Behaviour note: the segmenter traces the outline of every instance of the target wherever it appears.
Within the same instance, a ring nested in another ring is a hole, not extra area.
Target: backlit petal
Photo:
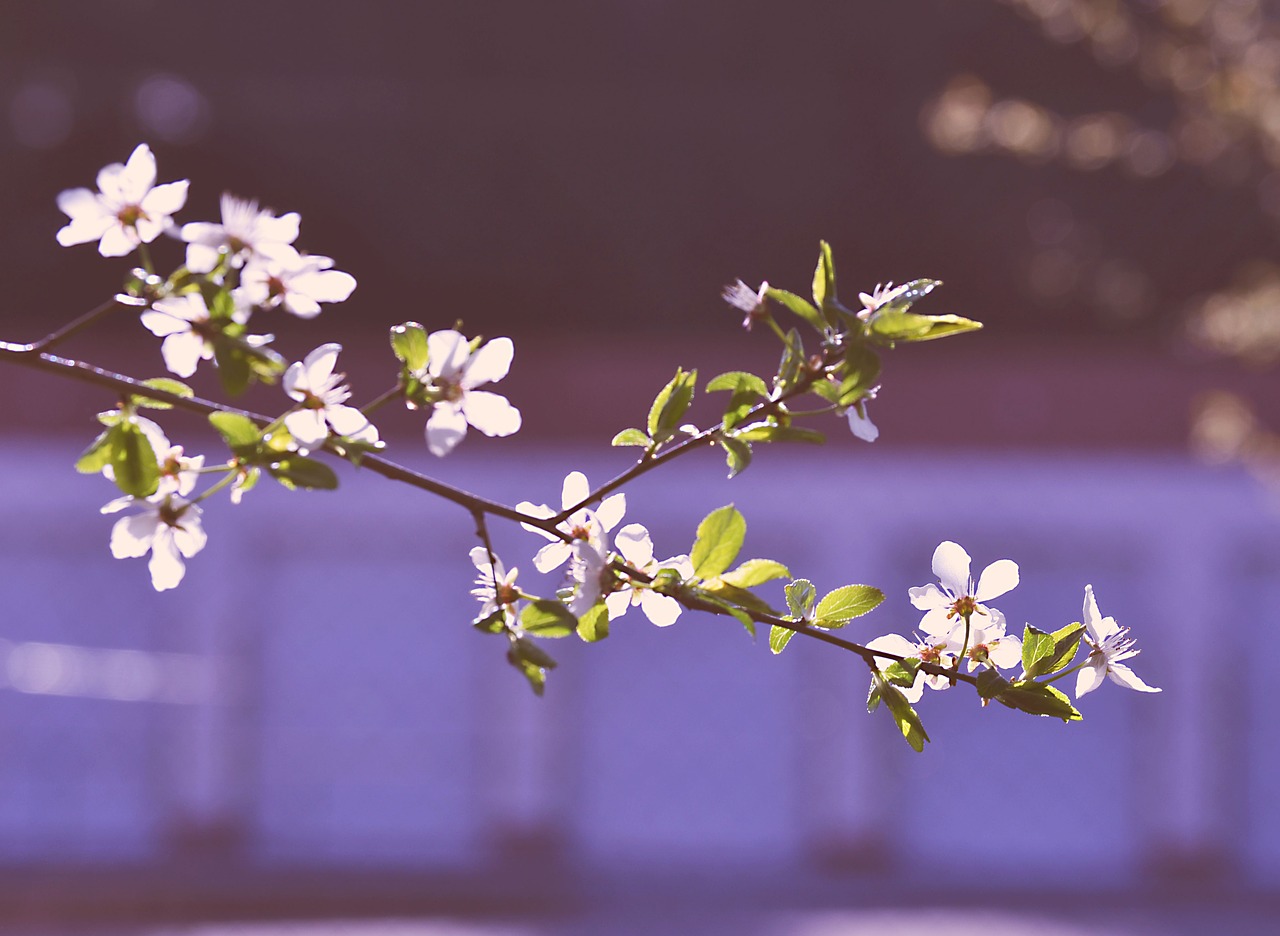
[[[428,447],[432,454],[439,456],[447,455],[465,436],[468,422],[458,406],[447,404],[436,404],[426,426],[425,431]]]
[[[950,594],[957,598],[966,595],[969,587],[971,558],[963,548],[951,541],[945,541],[936,548],[932,561],[932,570],[943,586]]]
[[[512,340],[503,336],[489,341],[474,353],[466,364],[461,383],[466,390],[483,384],[502,380],[508,373],[514,352]]]
[[[1153,687],[1147,684],[1128,667],[1122,664],[1112,663],[1108,668],[1108,674],[1112,680],[1126,688],[1142,692],[1161,692],[1160,688]]]
[[[635,568],[643,570],[653,559],[653,547],[649,532],[642,524],[634,523],[622,528],[615,536],[615,547],[627,562]]]
[[[465,393],[461,404],[467,420],[473,426],[490,437],[504,437],[514,434],[522,425],[521,413],[506,398],[498,394],[485,391],[470,390]]]
[[[1019,582],[1019,570],[1017,564],[1011,560],[1001,559],[987,566],[980,577],[974,598],[979,601],[987,601],[1003,595],[1017,586]]]

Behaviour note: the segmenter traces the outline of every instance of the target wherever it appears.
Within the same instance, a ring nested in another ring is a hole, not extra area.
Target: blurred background
[[[627,517],[653,529],[659,556],[688,550],[698,518],[732,499],[748,515],[748,553],[780,559],[825,589],[856,580],[884,586],[890,600],[849,629],[856,640],[915,626],[905,589],[928,581],[932,548],[955,538],[983,565],[1006,556],[1022,565],[1022,585],[999,604],[1011,620],[1051,629],[1077,619],[1085,583],[1145,648],[1134,669],[1165,693],[1143,697],[1110,684],[1083,702],[1085,722],[1067,727],[930,693],[920,710],[935,743],[914,756],[882,715],[867,718],[862,664],[798,642],[778,659],[725,622],[688,616],[662,632],[634,613],[600,646],[560,644],[546,699],[534,699],[493,642],[469,629],[472,526],[465,512],[349,471],[339,495],[255,491],[243,506],[209,505],[209,543],[176,593],[154,594],[142,563],[112,561],[100,507],[115,489],[71,470],[109,397],[38,374],[0,367],[0,584],[0,929],[6,932],[274,934],[778,933],[1271,932],[1280,902],[1280,731],[1269,717],[1280,579],[1280,399],[1274,362],[1280,351],[1280,3],[1257,0],[923,0],[889,3],[614,0],[590,3],[178,3],[0,3],[1,338],[32,341],[117,291],[129,264],[58,246],[56,196],[148,141],[163,181],[192,179],[181,221],[214,220],[224,189],[303,216],[300,248],[332,256],[360,287],[316,322],[266,321],[289,358],[336,339],[358,398],[370,399],[395,380],[385,329],[404,320],[514,338],[518,353],[503,390],[525,414],[525,430],[506,442],[472,435],[449,460],[428,460],[417,413],[381,411],[391,457],[495,499],[555,502],[567,470],[601,480],[629,464],[607,439],[642,416],[676,366],[770,372],[778,349],[718,298],[733,278],[806,292],[820,237],[832,242],[846,300],[887,280],[944,279],[919,310],[981,319],[985,332],[887,354],[875,446],[858,443],[833,419],[826,450],[774,448],[730,484],[718,457],[693,458],[633,486]],[[75,338],[63,351],[143,378],[163,372],[155,339],[124,319]],[[503,529],[499,552],[531,579],[532,537]],[[173,440],[217,454],[199,419],[164,419]],[[246,406],[278,411],[279,388],[255,388]],[[181,262],[178,244],[156,244],[160,265]]]

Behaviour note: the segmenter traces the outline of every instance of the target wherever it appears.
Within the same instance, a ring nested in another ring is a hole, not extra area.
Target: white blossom
[[[574,545],[580,541],[590,541],[596,544],[599,552],[605,548],[605,533],[609,532],[621,521],[626,509],[626,494],[618,493],[605,498],[596,510],[585,507],[578,509],[556,527],[571,538],[571,542],[566,542],[553,534],[527,523],[520,524],[526,529],[551,541],[539,550],[533,561],[535,568],[541,573],[552,571],[565,563],[573,555]],[[581,504],[590,494],[590,486],[584,474],[575,470],[567,475],[562,486],[562,512]],[[550,518],[558,513],[546,505],[538,505],[525,501],[517,504],[516,510],[527,515],[542,518]]]
[[[891,653],[899,657],[913,658],[945,668],[954,667],[956,660],[955,652],[949,650],[949,641],[945,638],[924,636],[912,640],[897,634],[889,634],[872,640],[867,646],[869,650]],[[945,690],[952,684],[947,677],[937,674],[919,673],[912,687],[898,687],[912,704],[918,702],[926,685],[933,690]],[[895,662],[890,658],[877,658],[890,662]]]
[[[147,439],[156,457],[160,473],[157,490],[153,496],[162,496],[168,494],[188,495],[194,488],[204,465],[204,455],[187,457],[181,445],[172,445],[160,426],[148,418],[133,413],[130,419],[142,432]],[[109,480],[115,481],[114,467],[109,463],[103,466],[102,473]]]
[[[183,557],[190,558],[204,548],[207,538],[201,526],[201,508],[174,494],[158,494],[144,500],[128,496],[117,498],[100,509],[103,514],[115,513],[130,506],[141,506],[141,511],[117,520],[112,529],[110,547],[114,558],[138,558],[150,552],[151,556],[148,566],[154,587],[158,592],[175,588],[186,574]]]
[[[1085,639],[1092,649],[1083,668],[1078,672],[1075,693],[1077,699],[1100,686],[1105,676],[1127,688],[1143,692],[1158,692],[1162,690],[1148,685],[1127,666],[1119,662],[1137,656],[1140,651],[1134,649],[1134,639],[1129,637],[1129,628],[1119,626],[1113,617],[1101,617],[1091,585],[1086,585],[1083,609],[1083,623],[1086,629]]]
[[[613,592],[617,584],[617,578],[610,565],[608,551],[603,540],[585,538],[576,540],[571,547],[570,580],[574,587],[574,594],[566,604],[574,616],[581,617],[604,598]]]
[[[180,236],[187,243],[186,266],[192,273],[207,274],[217,266],[221,253],[228,253],[232,266],[241,267],[247,258],[270,258],[292,243],[298,235],[300,218],[296,211],[276,217],[270,209],[260,209],[257,201],[242,199],[225,192],[220,199],[222,223],[194,222],[183,225]]]
[[[882,285],[878,284],[871,294],[859,292],[859,298],[865,308],[858,313],[859,318],[866,320],[882,307],[890,303],[898,297],[909,288],[909,284],[904,284],[894,287],[891,281]]]
[[[155,186],[156,170],[155,158],[146,143],[135,148],[126,164],[113,163],[100,170],[97,176],[98,193],[86,188],[69,189],[58,194],[57,205],[71,220],[57,232],[57,243],[67,247],[97,240],[100,254],[105,257],[126,256],[141,244],[152,242],[173,223],[171,215],[185,205],[189,182],[185,180]]]
[[[627,564],[653,578],[663,568],[677,569],[682,579],[693,578],[693,568],[689,556],[683,555],[660,561],[654,560],[653,545],[649,533],[643,525],[634,522],[622,528],[615,536],[615,547]],[[609,594],[606,600],[610,620],[620,617],[633,605],[638,605],[653,624],[664,628],[675,622],[682,610],[681,605],[674,598],[659,593],[639,583],[625,585]]]
[[[341,345],[330,342],[315,349],[302,361],[291,364],[283,377],[283,386],[288,396],[299,403],[302,407],[284,417],[284,424],[294,439],[304,446],[314,446],[328,437],[330,427],[336,434],[364,442],[377,442],[378,432],[361,411],[344,403],[351,395],[349,388],[341,383],[346,375],[333,373]]]
[[[967,645],[964,621],[956,623],[948,636],[947,651],[957,657],[963,650],[968,660],[968,668],[970,672],[985,664],[991,667],[1006,669],[1018,666],[1021,662],[1022,647],[1020,638],[1005,633],[1006,625],[1004,620],[990,621],[974,616],[969,622]]]
[[[502,337],[488,342],[473,352],[467,338],[455,330],[441,330],[428,335],[428,359],[423,381],[441,396],[434,404],[425,431],[429,451],[438,456],[446,455],[463,439],[469,425],[492,437],[504,437],[515,433],[521,426],[521,413],[504,397],[495,393],[474,389],[482,384],[499,382],[508,373],[514,351],[511,339]]]
[[[171,296],[155,301],[151,308],[141,314],[140,319],[143,325],[155,335],[163,338],[161,352],[168,370],[181,377],[189,377],[194,373],[200,360],[213,359],[213,348],[209,339],[214,332],[211,322],[211,314],[201,293],[192,292],[178,296]]]
[[[270,256],[254,256],[241,272],[240,285],[234,292],[238,301],[250,306],[281,309],[303,319],[313,318],[321,312],[320,303],[334,303],[346,300],[357,285],[355,278],[348,273],[332,269],[334,261],[326,256],[303,254],[287,244],[273,245]]]
[[[867,403],[875,399],[879,390],[879,385],[868,390],[863,398],[848,408],[846,415],[850,429],[854,436],[864,441],[873,442],[877,440],[879,435],[879,430],[869,416],[867,410]]]
[[[478,572],[471,594],[481,602],[481,608],[476,617],[477,621],[487,619],[501,608],[506,624],[513,625],[516,619],[514,606],[520,595],[515,583],[518,573],[517,567],[506,572],[500,559],[494,555],[491,563],[489,550],[483,546],[477,546],[470,551],[469,556]]]
[[[971,557],[955,542],[945,541],[936,548],[932,561],[932,569],[941,585],[930,584],[909,589],[909,596],[914,607],[926,612],[918,627],[929,636],[948,637],[953,627],[953,620],[966,614],[987,616],[991,624],[1005,625],[1005,617],[1001,612],[982,603],[1001,596],[1017,586],[1019,579],[1018,566],[1011,560],[1001,559],[985,567],[975,588],[970,572]]]
[[[744,316],[742,324],[744,329],[750,331],[755,321],[762,316],[769,285],[767,281],[763,282],[757,290],[752,289],[739,278],[735,283],[725,286],[722,292],[722,297],[727,303],[743,312]]]

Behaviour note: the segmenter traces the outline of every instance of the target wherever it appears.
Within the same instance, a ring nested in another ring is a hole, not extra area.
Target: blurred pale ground
[[[286,3],[0,3],[2,338],[29,341],[117,289],[122,267],[54,244],[56,194],[149,140],[164,178],[192,178],[187,220],[210,218],[223,188],[303,215],[301,247],[333,256],[361,282],[352,300],[309,326],[271,320],[289,355],[336,337],[359,396],[388,385],[385,327],[406,319],[516,337],[517,361],[504,389],[526,413],[526,433],[502,446],[472,439],[448,462],[427,462],[415,413],[379,417],[397,457],[492,497],[553,501],[569,468],[601,480],[627,462],[603,442],[639,417],[675,365],[766,370],[777,358],[766,337],[742,335],[716,294],[734,276],[804,291],[818,238],[833,242],[846,298],[880,280],[929,275],[948,281],[927,308],[986,320],[986,333],[889,356],[875,447],[855,445],[834,421],[829,451],[768,450],[732,484],[711,456],[634,486],[629,517],[652,527],[661,556],[687,548],[698,517],[732,499],[748,514],[748,551],[781,559],[828,588],[853,578],[885,586],[887,604],[849,632],[862,639],[915,624],[905,590],[927,580],[932,547],[954,537],[982,564],[1007,555],[1022,564],[1023,583],[1001,606],[1013,621],[1055,626],[1076,619],[1085,582],[1146,648],[1134,666],[1165,693],[1142,698],[1110,684],[1084,701],[1085,723],[1067,727],[932,695],[921,706],[935,743],[917,757],[862,707],[866,678],[856,660],[797,642],[778,660],[728,623],[690,616],[664,632],[632,614],[597,648],[564,641],[546,700],[535,701],[470,619],[469,517],[372,477],[348,476],[340,496],[256,492],[243,508],[209,510],[210,544],[177,594],[154,595],[142,564],[108,557],[107,483],[71,472],[105,398],[8,368],[0,379],[0,933],[154,936],[353,936],[697,933],[796,936],[878,933],[1274,933],[1280,914],[1280,731],[1270,719],[1280,567],[1277,467],[1277,220],[1280,216],[1280,6],[1251,0],[810,2]],[[144,377],[160,369],[154,341],[131,322],[87,337],[67,350]],[[529,536],[502,530],[500,551],[528,577]],[[387,923],[164,923],[292,916]],[[170,434],[199,448],[200,421],[172,419]],[[1246,466],[1206,467],[1187,454],[1192,435],[1201,454]],[[277,409],[273,388],[247,405]]]

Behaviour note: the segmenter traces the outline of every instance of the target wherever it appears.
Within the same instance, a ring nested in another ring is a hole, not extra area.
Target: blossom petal
[[[570,544],[558,540],[555,542],[546,544],[536,553],[533,559],[533,564],[539,573],[547,573],[561,566],[572,555],[572,548]]]
[[[216,247],[195,243],[189,243],[186,250],[186,266],[191,273],[204,274],[211,272],[218,264],[222,252]]]
[[[465,390],[487,383],[495,383],[503,379],[509,371],[515,348],[510,338],[500,337],[490,341],[476,351],[467,362],[460,383]]]
[[[455,330],[441,330],[428,334],[428,358],[427,371],[433,377],[452,376],[462,368],[469,356],[469,343],[463,335]]]
[[[468,422],[474,427],[490,437],[504,437],[512,435],[520,429],[522,420],[519,410],[510,404],[506,398],[498,394],[485,391],[470,390],[464,394],[461,406]]]
[[[296,212],[290,212],[278,217],[269,217],[265,213],[256,220],[256,232],[258,239],[267,244],[291,244],[298,236],[300,224],[300,215]]]
[[[326,388],[335,367],[337,358],[341,350],[341,345],[336,343],[327,343],[316,348],[306,355],[303,362],[310,388],[314,393],[319,393]]]
[[[566,476],[562,485],[562,496],[561,501],[563,510],[567,510],[583,502],[590,493],[589,483],[585,475],[579,471],[573,471]]]
[[[88,188],[81,187],[62,191],[57,197],[57,207],[74,221],[83,218],[96,220],[110,218],[110,213],[104,209],[97,194]]]
[[[624,493],[617,493],[605,498],[596,511],[596,516],[605,531],[610,531],[620,522],[626,511],[626,497]],[[582,496],[586,497],[586,491]]]
[[[930,609],[924,616],[918,626],[919,630],[933,637],[946,638],[955,625],[952,619],[948,618],[948,612],[944,607]]]
[[[1017,564],[1011,560],[1001,559],[987,566],[982,573],[973,597],[978,601],[986,601],[1000,596],[1010,591],[1019,584],[1019,570]]]
[[[133,251],[138,245],[139,241],[136,235],[116,222],[105,230],[99,243],[99,254],[104,257],[116,257],[125,256]]]
[[[328,428],[325,421],[323,411],[312,409],[304,409],[288,414],[284,419],[285,427],[297,442],[304,446],[313,446],[323,441],[328,435]]]
[[[611,621],[621,617],[628,611],[631,605],[631,589],[626,589],[611,593],[604,599],[608,612],[608,619]]]
[[[945,541],[936,548],[932,561],[932,571],[942,584],[943,588],[956,598],[966,595],[969,589],[971,556],[961,547],[952,541]]]
[[[167,368],[177,376],[188,377],[194,374],[199,360],[211,357],[211,350],[207,354],[204,340],[197,334],[191,331],[171,334],[162,342],[161,352]]]
[[[435,455],[441,457],[448,454],[466,435],[467,421],[460,408],[453,404],[441,403],[435,405],[425,428],[425,434],[429,450]]]
[[[185,204],[187,197],[189,184],[189,180],[181,180],[170,183],[162,184],[151,189],[141,200],[141,207],[144,212],[153,217],[158,216],[169,216],[180,210]]]
[[[904,657],[919,656],[919,648],[907,638],[897,634],[889,634],[875,639],[867,644],[868,649],[883,651]],[[892,661],[887,658],[881,658],[887,663]]]
[[[151,548],[160,523],[155,512],[149,511],[122,518],[113,525],[110,542],[110,548],[114,558],[136,558],[145,555]]]
[[[1080,670],[1077,676],[1075,694],[1077,701],[1084,695],[1100,686],[1104,680],[1107,668],[1105,662],[1100,659],[1095,662],[1091,661]]]
[[[909,595],[912,605],[919,610],[931,610],[939,608],[946,609],[952,602],[934,583],[923,586],[909,588]]]
[[[185,575],[185,565],[169,528],[165,527],[158,532],[152,548],[151,557],[148,566],[154,588],[159,592],[177,587]]]
[[[1107,668],[1109,677],[1115,682],[1129,689],[1142,692],[1161,692],[1160,688],[1153,687],[1147,684],[1126,665],[1112,662]]]
[[[61,246],[72,246],[99,240],[116,221],[109,214],[99,217],[86,216],[74,219],[57,232],[56,239]]]
[[[149,147],[144,143],[137,146],[131,154],[126,164],[117,172],[112,175],[112,182],[124,201],[131,204],[138,204],[152,187],[156,176],[156,161]]]
[[[199,508],[189,507],[186,514],[177,526],[172,528],[174,543],[182,555],[189,558],[200,552],[207,543],[207,536],[198,518],[190,516],[190,512]]]
[[[348,298],[357,285],[355,278],[347,273],[334,270],[317,270],[296,275],[289,279],[289,288],[296,300],[298,293],[315,302],[341,302]]]
[[[877,440],[879,435],[878,428],[866,413],[865,404],[859,403],[847,410],[847,418],[850,429],[854,436],[864,441],[873,442]]]
[[[345,436],[353,437],[359,434],[372,435],[368,441],[376,441],[377,433],[370,421],[359,409],[344,405],[335,405],[326,408],[325,417],[336,433]]]
[[[650,535],[646,528],[638,523],[632,523],[622,528],[615,536],[615,546],[624,559],[633,567],[643,570],[653,559],[653,547]]]
[[[556,512],[546,505],[536,505],[528,501],[523,501],[516,504],[516,510],[525,515],[547,519],[553,517]],[[549,540],[559,541],[558,537],[545,530],[521,521],[521,526],[526,530],[537,534]]]
[[[646,589],[640,593],[640,608],[654,625],[661,627],[667,627],[674,623],[680,615],[682,608],[679,602],[669,596],[660,594],[654,591]]]
[[[1021,642],[1016,636],[1005,636],[992,643],[988,643],[989,651],[988,659],[998,668],[1006,669],[1014,667],[1020,664],[1022,651]]]

